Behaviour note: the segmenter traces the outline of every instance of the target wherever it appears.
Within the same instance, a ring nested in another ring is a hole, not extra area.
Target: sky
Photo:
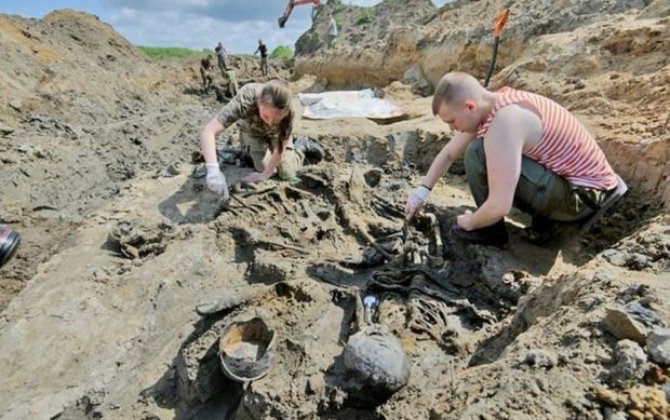
[[[300,35],[310,28],[311,22],[309,5],[296,7],[284,29],[278,28],[277,19],[284,11],[288,0],[0,0],[0,13],[20,15],[26,17],[40,18],[56,9],[69,8],[91,13],[112,26],[135,45],[183,47],[196,49],[213,48],[220,40],[230,53],[253,53],[260,37],[272,51],[277,45],[287,45],[292,48]],[[342,0],[346,4],[370,6],[381,2],[380,0]],[[432,0],[438,7],[450,0]]]

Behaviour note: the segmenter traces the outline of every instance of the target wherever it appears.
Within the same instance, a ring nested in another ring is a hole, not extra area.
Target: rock
[[[669,382],[662,385],[662,390],[664,391],[665,397],[667,402],[670,403],[670,382]]]
[[[647,350],[653,362],[666,366],[670,365],[670,329],[655,329],[649,336],[647,342]]]
[[[387,331],[381,324],[365,325],[362,330],[351,336],[344,351],[344,363],[347,369],[360,381],[366,392],[373,394],[381,398],[386,398],[407,384],[410,372],[409,362],[398,339]]]
[[[609,333],[621,340],[627,339],[635,341],[642,345],[645,344],[647,332],[644,326],[636,321],[622,308],[606,308],[606,315],[603,321],[604,326]]]
[[[618,386],[625,386],[628,382],[638,380],[642,378],[644,374],[647,357],[644,351],[638,343],[630,340],[621,340],[616,344],[615,353],[616,365],[610,370],[610,380],[613,385]]]
[[[14,132],[15,130],[15,128],[0,124],[0,135],[1,135],[5,136]]]
[[[414,65],[405,72],[403,76],[402,82],[408,85],[412,86],[413,90],[417,93],[423,96],[428,96],[432,95],[434,89],[432,85],[426,78],[423,71],[419,65]]]
[[[647,297],[642,298],[629,303],[624,307],[625,311],[637,321],[649,329],[653,329],[656,327],[664,327],[664,323],[660,316],[655,311],[655,303]]]
[[[238,289],[228,290],[225,295],[214,299],[209,299],[200,303],[196,307],[196,312],[202,316],[216,313],[233,309],[246,303],[270,291],[270,289],[263,287],[245,287]]]
[[[544,367],[549,369],[557,365],[558,357],[552,352],[547,350],[539,349],[531,349],[526,355],[522,362],[532,366],[539,367]]]
[[[323,394],[325,387],[325,381],[322,375],[316,375],[316,374],[309,377],[306,384],[306,389],[305,391],[307,395],[316,395],[318,396]]]
[[[608,249],[602,252],[602,256],[610,263],[616,266],[621,267],[626,266],[627,260],[626,255],[622,252],[618,250],[612,249]]]
[[[16,99],[11,101],[10,100],[9,105],[10,107],[17,111],[21,111],[23,103],[22,102],[20,99]]]
[[[633,253],[630,257],[627,263],[628,267],[633,270],[643,270],[652,266],[652,258],[646,255],[638,253]]]
[[[180,171],[173,165],[168,165],[159,171],[157,175],[158,178],[168,178],[176,176],[180,174]]]

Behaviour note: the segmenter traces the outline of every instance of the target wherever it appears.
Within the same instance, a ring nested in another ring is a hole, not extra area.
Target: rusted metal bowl
[[[262,318],[258,317],[245,321],[239,321],[233,322],[225,327],[219,340],[219,351],[221,366],[224,374],[235,381],[246,382],[262,378],[269,372],[275,357],[274,345],[275,341],[275,333],[265,322]]]

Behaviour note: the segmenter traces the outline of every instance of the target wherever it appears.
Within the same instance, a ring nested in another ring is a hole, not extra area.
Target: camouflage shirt
[[[228,127],[237,121],[240,129],[249,135],[267,143],[268,147],[273,150],[290,136],[292,131],[292,112],[281,122],[274,126],[267,125],[260,117],[259,109],[257,101],[262,89],[263,85],[258,83],[250,83],[243,86],[232,100],[219,111],[216,118],[224,127]]]

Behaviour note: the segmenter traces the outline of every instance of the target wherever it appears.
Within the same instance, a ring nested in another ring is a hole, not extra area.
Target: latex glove
[[[262,172],[255,172],[243,178],[241,181],[244,184],[248,184],[266,181],[270,176]]]
[[[218,164],[206,164],[207,170],[206,183],[208,188],[212,191],[219,194],[223,194],[225,199],[229,198],[229,193],[227,183],[224,174],[221,172]]]
[[[414,190],[409,196],[405,208],[405,215],[407,220],[411,219],[421,208],[424,204],[428,197],[430,193],[430,189],[422,185]]]

